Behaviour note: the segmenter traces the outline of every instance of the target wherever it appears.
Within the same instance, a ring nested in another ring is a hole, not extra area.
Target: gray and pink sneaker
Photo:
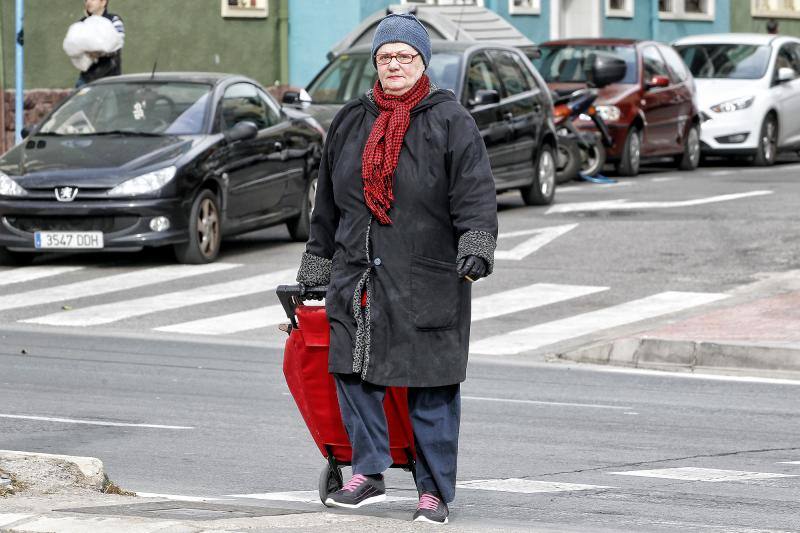
[[[430,492],[423,492],[420,497],[417,510],[414,515],[413,521],[418,522],[425,522],[437,524],[448,524],[449,511],[447,505],[439,498],[437,494]]]
[[[325,505],[346,508],[357,508],[374,503],[385,501],[386,497],[385,492],[385,485],[383,479],[376,479],[359,474],[356,474],[339,490],[332,494],[326,499]]]

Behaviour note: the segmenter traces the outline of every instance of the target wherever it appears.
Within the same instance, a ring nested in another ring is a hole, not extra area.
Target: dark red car
[[[684,170],[692,170],[697,167],[700,157],[700,118],[694,93],[694,79],[678,54],[668,46],[658,42],[623,39],[565,39],[541,44],[541,56],[533,62],[551,89],[560,94],[566,94],[586,86],[586,75],[592,53],[600,51],[613,54],[624,60],[627,66],[626,75],[621,81],[601,89],[596,104],[597,109],[608,125],[615,144],[608,151],[608,161],[615,164],[618,174],[626,176],[637,176],[642,158],[673,157],[677,166]],[[593,123],[588,119],[578,121],[577,126],[582,129],[593,129]]]

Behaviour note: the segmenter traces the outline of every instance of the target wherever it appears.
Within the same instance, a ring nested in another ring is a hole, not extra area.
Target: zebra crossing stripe
[[[690,481],[719,482],[744,481],[770,479],[793,477],[799,477],[795,475],[727,470],[687,467],[674,468],[617,472],[611,472],[611,474],[619,475],[671,479]]]
[[[100,325],[148,314],[244,296],[274,290],[277,285],[291,281],[296,272],[293,268],[267,274],[175,292],[93,306],[81,309],[57,313],[22,321],[28,323],[59,326],[76,326],[80,327]]]
[[[8,295],[0,297],[0,311],[89,297],[127,290],[188,277],[218,272],[238,267],[238,264],[220,263],[214,263],[205,265],[173,265],[136,271],[41,289]]]
[[[584,286],[538,283],[532,285],[477,298],[472,301],[472,322],[479,321],[534,308],[608,290],[608,287]]]
[[[289,320],[282,306],[276,305],[219,316],[155,328],[156,331],[208,335],[219,335],[230,334],[273,326]]]
[[[587,490],[610,489],[614,487],[558,482],[552,482],[513,478],[507,479],[495,479],[463,481],[456,484],[457,488],[507,492],[530,494]]]
[[[472,303],[472,321],[475,322],[551,304],[606,290],[608,287],[566,285],[539,283],[474,299]],[[265,307],[231,314],[207,318],[156,328],[157,331],[205,335],[224,335],[274,326],[287,321],[284,309],[280,305]]]
[[[15,284],[54,276],[80,270],[84,267],[77,266],[66,266],[62,267],[50,266],[32,266],[34,267],[17,268],[5,271],[0,273],[0,286]]]
[[[663,292],[649,297],[594,311],[482,339],[471,344],[470,353],[490,355],[513,355],[591,333],[683,310],[727,298],[726,294],[679,292]]]

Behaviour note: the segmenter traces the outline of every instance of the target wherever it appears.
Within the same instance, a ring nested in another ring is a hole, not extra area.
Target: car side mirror
[[[255,138],[258,133],[258,128],[256,124],[250,121],[241,121],[236,124],[230,129],[224,133],[224,135],[227,141],[232,142]]]
[[[670,86],[670,79],[666,76],[662,76],[658,75],[652,77],[646,84],[646,89],[659,88],[664,88]]]
[[[783,83],[791,81],[797,78],[794,69],[787,67],[783,67],[778,69],[777,79],[778,83]]]
[[[589,61],[590,69],[587,78],[595,88],[602,88],[620,81],[625,77],[627,70],[627,66],[624,60],[612,54],[604,53],[594,53]]]
[[[283,93],[282,99],[282,103],[287,104],[295,104],[300,103],[300,95],[299,91],[287,91]]]
[[[469,102],[470,106],[474,107],[484,105],[495,104],[500,102],[500,97],[498,91],[494,90],[489,90],[481,89],[476,92],[474,99]]]
[[[30,133],[33,128],[29,126],[24,126],[21,130],[20,135],[21,133],[21,138],[27,138],[30,134]]]

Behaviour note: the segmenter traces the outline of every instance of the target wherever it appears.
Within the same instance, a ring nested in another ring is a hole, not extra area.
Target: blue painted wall
[[[652,19],[654,12],[657,18],[657,2],[650,0],[635,0],[634,18],[625,18],[605,17],[603,25],[603,36],[608,37],[643,39],[653,39],[668,42],[684,36],[696,34],[730,32],[730,2],[726,0],[717,0],[715,6],[715,21],[676,21],[656,19],[654,25]]]
[[[384,9],[398,0],[293,0],[289,0],[289,84],[297,86],[306,86],[317,72],[327,63],[326,54],[332,47],[364,19],[373,13]],[[657,0],[635,0],[634,18],[603,18],[603,36],[610,37],[645,39],[654,39],[667,42],[689,34],[730,32],[730,2],[726,0],[716,0],[715,21],[681,21],[653,20],[650,14],[657,11]],[[510,15],[508,11],[509,0],[484,0],[484,6],[498,13],[534,42],[544,42],[550,38],[550,0],[541,0],[540,15]]]
[[[536,43],[544,42],[549,39],[550,11],[549,0],[541,0],[541,7],[539,15],[510,15],[508,10],[509,0],[484,0],[484,6],[494,11],[510,22],[517,29],[527,37]]]

